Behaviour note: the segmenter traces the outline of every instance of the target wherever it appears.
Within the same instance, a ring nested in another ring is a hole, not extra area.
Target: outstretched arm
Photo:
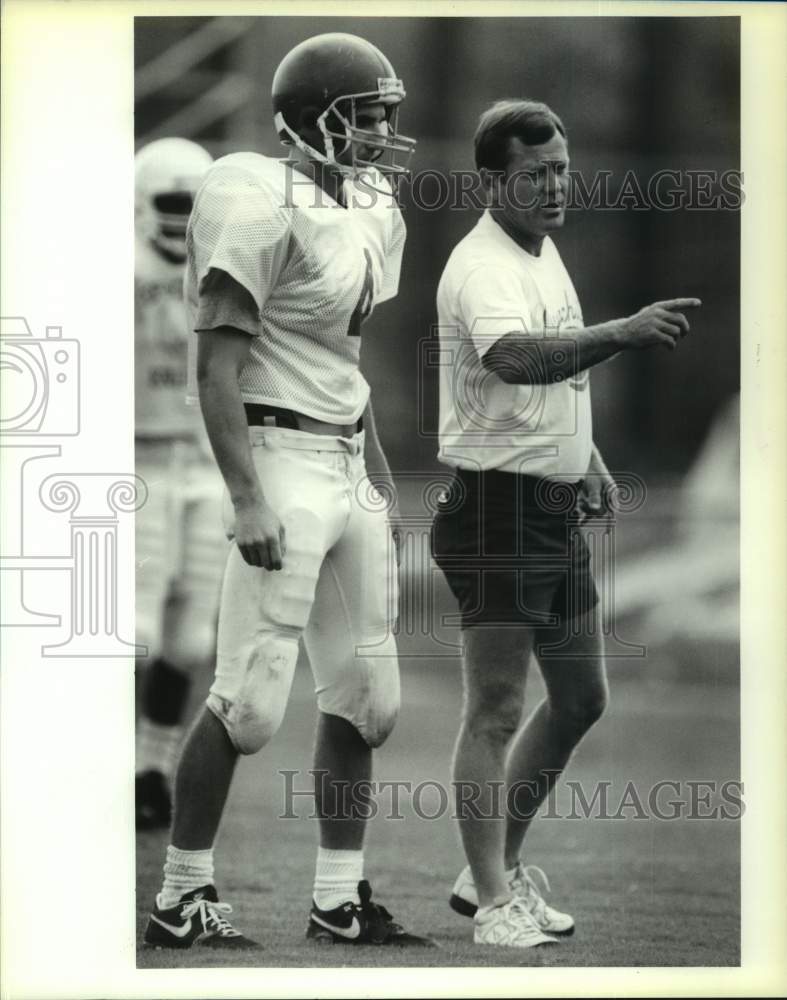
[[[511,331],[498,339],[485,353],[482,360],[484,367],[505,382],[512,384],[550,384],[562,380],[602,362],[623,350],[663,346],[673,350],[690,329],[688,320],[682,310],[699,307],[702,303],[697,298],[681,298],[653,303],[632,316],[570,332],[570,337],[534,337]]]

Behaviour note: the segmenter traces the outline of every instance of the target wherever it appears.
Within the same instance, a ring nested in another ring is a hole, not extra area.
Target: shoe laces
[[[187,919],[197,914],[200,915],[204,927],[213,934],[223,937],[242,936],[222,914],[228,914],[232,912],[232,906],[226,903],[201,899],[197,899],[183,905],[181,909],[181,919]]]
[[[361,912],[371,935],[374,940],[383,940],[395,933],[400,933],[403,929],[399,924],[395,923],[391,914],[383,905],[371,902],[372,890],[368,880],[361,880],[358,885],[358,892]]]
[[[517,866],[517,871],[511,882],[511,888],[523,898],[533,916],[542,917],[547,906],[541,891],[533,877],[537,876],[540,880],[546,893],[551,891],[550,885],[547,876],[541,868],[535,865],[523,866],[520,861]]]
[[[519,934],[523,933],[526,929],[540,933],[540,929],[526,901],[520,897],[513,897],[507,905],[507,913],[504,921],[507,927],[513,932]]]

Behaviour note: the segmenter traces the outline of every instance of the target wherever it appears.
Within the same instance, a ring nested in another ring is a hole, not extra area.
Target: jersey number
[[[369,314],[371,310],[373,290],[372,265],[369,249],[364,248],[366,267],[362,290],[357,304],[350,318],[347,335],[355,337],[360,336],[361,323]]]

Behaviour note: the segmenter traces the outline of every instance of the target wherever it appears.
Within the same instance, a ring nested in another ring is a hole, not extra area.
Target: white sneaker
[[[524,866],[520,861],[508,885],[514,896],[524,902],[540,929],[546,933],[561,936],[569,936],[574,933],[575,925],[572,917],[552,907],[547,904],[533,878],[534,874],[540,876],[546,890],[550,892],[548,880],[544,872],[536,866]],[[452,909],[465,916],[474,917],[478,908],[478,896],[471,871],[468,865],[462,870],[455,883],[449,902]]]
[[[509,883],[515,898],[523,900],[533,918],[540,928],[548,934],[557,934],[565,938],[574,933],[574,918],[567,913],[562,913],[547,903],[533,879],[533,875],[539,875],[547,892],[551,892],[548,879],[538,865],[524,865],[519,860],[513,877]]]
[[[527,948],[557,943],[556,939],[543,933],[531,915],[523,900],[517,896],[505,903],[477,909],[474,919],[474,943],[480,944]]]

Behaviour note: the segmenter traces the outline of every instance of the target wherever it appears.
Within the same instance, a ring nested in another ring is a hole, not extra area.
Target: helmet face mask
[[[204,174],[212,162],[210,154],[198,144],[179,138],[169,138],[155,141],[140,149],[135,158],[135,221],[137,233],[152,244],[161,255],[173,262],[183,262],[186,257],[186,230],[195,194]]]
[[[415,141],[397,132],[398,107],[406,95],[403,84],[382,52],[365,40],[352,35],[332,33],[306,40],[285,56],[275,73],[272,90],[275,127],[283,144],[297,147],[311,159],[331,165],[344,175],[356,177],[373,168],[395,180],[408,172],[407,162],[415,147]],[[386,131],[361,127],[358,122],[362,108],[381,104],[385,111]]]
[[[383,135],[376,131],[361,128],[356,124],[358,108],[379,102],[379,91],[336,99],[317,119],[317,125],[324,138],[326,154],[329,160],[341,168],[346,166],[354,174],[373,167],[386,175],[398,178],[409,173],[407,165],[415,147],[415,140],[399,134],[397,129],[399,105],[389,103],[386,107],[385,121],[388,135]],[[329,124],[331,116],[339,123],[344,132],[333,131]],[[358,155],[358,149],[372,150],[374,155],[363,158]],[[338,160],[349,149],[352,161],[348,164]],[[349,114],[343,114],[340,105],[349,102]]]
[[[167,255],[186,260],[186,230],[194,199],[191,191],[174,191],[153,196],[152,202],[156,217],[156,231],[152,239],[155,246]]]

